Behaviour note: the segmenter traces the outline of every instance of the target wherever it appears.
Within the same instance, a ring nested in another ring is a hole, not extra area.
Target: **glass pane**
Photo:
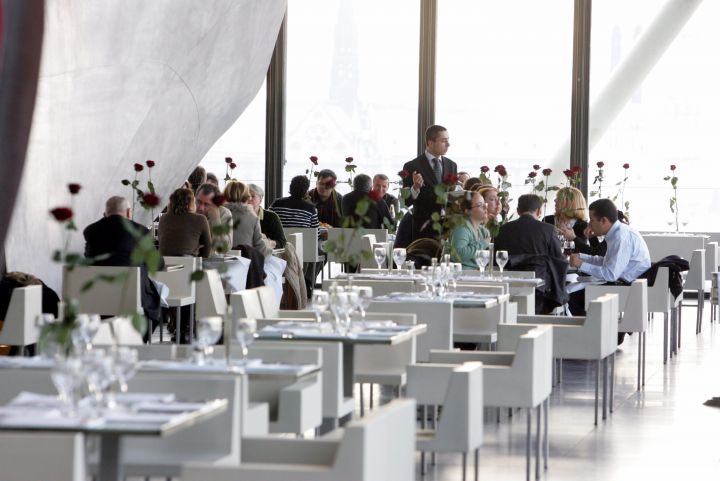
[[[320,159],[317,169],[330,168],[338,175],[338,191],[344,193],[350,190],[348,184],[341,184],[350,177],[345,171],[345,157],[353,157],[359,173],[373,174],[383,172],[394,180],[403,163],[415,157],[416,146],[419,21],[419,2],[415,0],[397,0],[390,2],[377,0],[290,0],[288,16],[287,118],[286,164],[284,170],[284,194],[292,176],[305,174],[310,165],[309,157],[315,155]]]
[[[629,204],[631,224],[641,230],[675,230],[674,215],[670,210],[670,199],[673,195],[672,186],[662,178],[670,174],[670,164],[677,165],[679,221],[679,230],[711,232],[720,230],[720,217],[708,214],[708,209],[720,203],[716,180],[720,175],[720,167],[717,162],[714,142],[720,127],[720,91],[720,60],[711,46],[720,43],[720,33],[715,24],[720,15],[720,2],[703,2],[659,60],[624,103],[620,112],[601,136],[591,152],[591,176],[595,175],[597,161],[605,162],[605,179],[602,196],[614,197],[618,190],[616,183],[623,179],[623,163],[630,163],[625,199]],[[625,67],[624,63],[641,41],[643,35],[655,28],[655,19],[665,2],[645,0],[630,3],[619,0],[606,0],[593,4],[591,91],[593,100],[601,96],[612,76]]]

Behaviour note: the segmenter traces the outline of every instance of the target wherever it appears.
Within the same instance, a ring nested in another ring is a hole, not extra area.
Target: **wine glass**
[[[114,372],[120,388],[120,392],[125,393],[128,389],[128,381],[136,374],[138,359],[138,350],[124,346],[120,346],[114,352]]]
[[[195,353],[194,360],[197,365],[204,365],[206,356],[211,355],[213,351],[213,345],[218,342],[222,334],[223,326],[223,321],[221,317],[217,316],[200,318],[197,322],[195,330],[195,338],[193,342],[193,346]]]
[[[328,292],[318,290],[314,290],[312,295],[311,302],[311,307],[314,312],[316,316],[316,320],[319,324],[322,320],[322,314],[328,309],[329,301],[329,296]]]
[[[330,309],[334,316],[335,331],[343,335],[347,333],[346,328],[346,323],[345,319],[354,306],[350,306],[348,295],[347,293],[339,289],[331,295],[330,302]]]
[[[449,265],[449,264],[451,260],[451,255],[449,254],[445,254],[443,255],[442,264],[446,266]]]
[[[570,240],[565,240],[563,243],[563,251],[564,255],[568,257],[568,259],[571,254],[573,254],[575,249],[575,245],[574,241]]]
[[[490,251],[486,249],[476,250],[475,259],[481,274],[484,274],[486,266],[489,264],[490,258]]]
[[[423,292],[429,295],[432,295],[432,275],[431,266],[422,266],[420,272],[422,278],[422,282],[424,286],[424,290]]]
[[[249,346],[254,340],[254,335],[257,329],[257,324],[255,319],[247,318],[237,318],[235,324],[235,338],[240,345],[242,357],[241,358],[243,362],[246,360]]]
[[[406,249],[402,248],[394,248],[393,251],[393,258],[398,269],[402,269],[403,263],[405,262],[406,256]]]
[[[372,288],[367,286],[353,286],[352,291],[357,295],[356,302],[356,308],[360,311],[361,317],[361,325],[363,329],[365,328],[366,312],[372,300]]]
[[[72,339],[75,347],[82,351],[88,351],[92,349],[92,342],[99,329],[101,321],[99,314],[86,314],[82,313],[77,315],[76,321],[77,327],[72,332]]]
[[[462,272],[462,263],[451,263],[449,267],[450,267],[451,278],[453,290],[455,292],[457,292],[457,281],[460,276]]]
[[[62,404],[62,413],[66,416],[74,416],[77,412],[77,404],[78,400],[77,393],[82,383],[83,375],[83,367],[81,362],[78,358],[72,357],[59,357],[58,355],[51,369],[51,378],[54,385],[58,392],[59,398]]]
[[[385,246],[376,246],[374,249],[374,257],[378,266],[378,270],[382,269],[382,265],[385,261],[387,254]]]
[[[94,349],[83,353],[82,360],[83,373],[87,384],[88,390],[94,399],[94,404],[95,414],[104,407],[110,408],[114,408],[114,399],[106,396],[108,389],[115,380],[115,375],[113,363],[113,359],[102,350],[98,349]]]
[[[509,258],[508,253],[506,250],[500,250],[496,252],[496,262],[498,265],[500,269],[500,277],[502,277],[504,267],[507,263]]]

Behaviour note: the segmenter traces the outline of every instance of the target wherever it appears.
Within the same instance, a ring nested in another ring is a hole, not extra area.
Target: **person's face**
[[[381,196],[384,196],[387,192],[389,188],[389,180],[383,180],[379,178],[376,177],[373,181],[373,190],[378,192]]]
[[[463,186],[464,186],[465,182],[470,178],[469,174],[460,174],[458,177],[458,185]]]
[[[590,212],[589,221],[589,225],[593,233],[597,236],[603,236],[607,234],[612,226],[612,223],[605,217],[597,218],[592,210]]]
[[[440,131],[435,140],[427,141],[427,148],[430,153],[437,157],[442,156],[446,154],[449,148],[450,144],[449,139],[449,135],[447,131]]]
[[[255,211],[256,212],[260,211],[259,210],[260,205],[262,201],[262,198],[251,190],[250,192],[250,196],[248,200],[248,204],[252,206]]]
[[[499,197],[495,191],[490,191],[484,195],[484,200],[487,207],[487,212],[488,216],[493,217],[498,215],[501,207]]]
[[[207,215],[213,210],[217,208],[213,202],[214,193],[204,193],[200,192],[196,194],[196,210],[198,214]]]
[[[318,194],[321,198],[325,199],[330,196],[334,188],[335,187],[328,188],[327,185],[328,181],[333,181],[332,177],[318,177],[316,184],[316,189]]]
[[[479,193],[475,193],[472,198],[471,208],[469,212],[471,219],[477,223],[485,223],[488,218],[488,213],[487,206],[483,197]]]

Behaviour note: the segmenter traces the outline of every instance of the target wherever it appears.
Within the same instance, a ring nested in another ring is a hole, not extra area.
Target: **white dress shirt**
[[[436,158],[440,161],[442,167],[442,156],[437,157],[433,155],[426,149],[425,152],[425,156],[432,171],[433,169],[433,165],[432,161],[435,157]],[[410,193],[413,199],[417,198],[420,192],[420,191],[415,189],[413,185],[410,190]]]
[[[591,275],[596,278],[608,282],[621,281],[632,282],[649,269],[651,264],[648,247],[639,233],[627,225],[617,220],[604,237],[607,244],[607,251],[605,256],[592,256],[585,254],[580,254],[580,258],[583,262],[578,269],[582,272]]]

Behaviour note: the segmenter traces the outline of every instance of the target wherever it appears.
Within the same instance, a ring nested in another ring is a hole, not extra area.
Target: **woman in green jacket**
[[[475,251],[487,248],[490,241],[490,234],[483,224],[488,220],[487,210],[484,199],[480,193],[476,192],[468,199],[463,199],[461,206],[466,217],[464,222],[457,226],[452,233],[451,243],[455,260],[461,262],[464,270],[479,269],[475,260]]]

